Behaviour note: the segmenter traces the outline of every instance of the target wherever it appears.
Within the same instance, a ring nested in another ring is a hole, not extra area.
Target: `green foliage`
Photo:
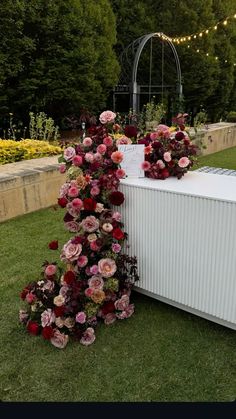
[[[235,122],[236,124],[236,111],[232,111],[228,113],[227,116],[227,122]]]
[[[58,126],[54,126],[54,121],[51,117],[47,117],[47,115],[43,112],[41,112],[35,115],[33,112],[29,113],[30,118],[29,127],[30,139],[49,141],[52,139],[56,141],[59,137],[59,135],[58,131],[59,127]]]
[[[51,156],[60,154],[62,149],[58,146],[52,145],[45,141],[40,141],[28,139],[20,141],[8,140],[0,140],[0,165],[8,163],[11,163],[23,160],[27,160],[31,159]]]

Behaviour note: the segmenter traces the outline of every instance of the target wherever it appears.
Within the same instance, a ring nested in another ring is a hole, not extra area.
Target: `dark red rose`
[[[184,131],[185,129],[185,125],[183,124],[179,124],[179,127],[181,131]]]
[[[30,291],[28,288],[24,288],[21,292],[20,294],[20,298],[23,300],[25,300],[26,296]]]
[[[168,162],[168,167],[172,168],[176,165],[175,164],[174,160],[170,160],[172,161]]]
[[[190,143],[191,142],[187,139],[184,140],[184,145],[188,146]]]
[[[85,242],[86,238],[84,237],[79,236],[75,236],[72,240],[71,238],[71,242],[74,244],[83,244]]]
[[[64,222],[69,222],[74,220],[74,217],[72,215],[67,212],[64,217],[64,219],[63,217]]]
[[[91,198],[85,198],[83,201],[84,210],[89,211],[94,211],[96,207],[96,201],[95,201]]]
[[[56,240],[52,241],[51,241],[48,246],[50,248],[48,249],[54,250],[58,249],[58,241]]]
[[[64,275],[64,279],[63,277],[64,282],[65,282],[69,285],[73,283],[74,282],[76,277],[74,272],[72,271],[67,271]]]
[[[161,143],[158,141],[153,141],[152,144],[151,143],[153,149],[159,149],[161,147]]]
[[[122,192],[118,191],[113,191],[115,192],[112,192],[109,196],[110,203],[113,205],[119,206],[123,203],[125,198],[124,199],[124,194]]]
[[[175,136],[175,139],[178,141],[180,141],[185,138],[185,134],[181,131],[178,131]]]
[[[42,330],[42,335],[44,339],[49,340],[53,337],[54,333],[54,329],[50,326],[45,326]]]
[[[145,144],[143,145],[148,146],[150,142],[148,140],[144,139],[140,139],[139,141],[138,139],[138,144]]]
[[[60,306],[58,307],[54,307],[54,313],[56,317],[60,317],[63,316],[64,312],[65,314],[65,308],[64,306]]]
[[[168,178],[170,175],[170,174],[167,168],[164,168],[161,172],[161,178],[164,179]]]
[[[37,322],[33,321],[29,321],[27,325],[27,329],[30,334],[34,335],[38,335],[39,331],[39,326]]]
[[[125,136],[129,137],[127,138],[132,138],[132,137],[136,138],[137,136],[137,128],[135,126],[131,125],[127,125],[126,127],[125,125],[124,132]]]
[[[112,233],[113,238],[115,238],[117,240],[122,240],[124,238],[124,234],[122,230],[119,228],[115,228]]]
[[[101,310],[103,315],[105,316],[106,315],[109,313],[113,312],[115,310],[115,306],[113,302],[111,301],[107,302],[103,305],[103,306]]]
[[[58,198],[58,205],[62,207],[63,208],[65,208],[68,202],[68,200],[64,197],[60,198]]]

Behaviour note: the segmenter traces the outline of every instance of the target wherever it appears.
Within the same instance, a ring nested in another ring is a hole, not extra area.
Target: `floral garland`
[[[44,339],[49,340],[56,348],[64,348],[68,342],[69,336],[79,340],[82,345],[91,345],[95,339],[95,327],[101,318],[107,326],[113,323],[118,319],[127,319],[134,313],[134,304],[130,304],[130,296],[133,283],[138,279],[136,258],[122,252],[128,234],[123,231],[123,225],[120,212],[111,207],[120,206],[124,201],[124,195],[118,189],[121,178],[125,177],[125,171],[119,167],[123,156],[117,149],[117,138],[109,134],[109,130],[113,123],[116,115],[110,111],[105,111],[100,116],[100,125],[92,127],[88,132],[89,136],[83,138],[81,143],[67,147],[59,160],[61,162],[60,171],[67,172],[67,182],[61,187],[58,204],[67,210],[64,219],[65,228],[74,235],[62,248],[60,259],[65,264],[65,268],[58,267],[56,263],[45,262],[40,280],[32,282],[25,287],[21,293],[21,299],[28,304],[27,310],[20,310],[19,316],[20,320],[26,327],[28,332],[33,335],[41,334]],[[56,249],[59,245],[54,241],[49,244],[50,249]]]

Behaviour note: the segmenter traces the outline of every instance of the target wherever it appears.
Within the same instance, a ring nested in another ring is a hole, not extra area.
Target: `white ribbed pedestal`
[[[129,237],[130,255],[137,255],[140,280],[136,285],[136,290],[193,313],[231,328],[236,329],[236,177],[196,172],[189,172],[182,179],[170,178],[163,181],[144,178],[140,179],[126,179],[121,182],[121,190],[125,195],[125,202],[122,206],[122,214]]]

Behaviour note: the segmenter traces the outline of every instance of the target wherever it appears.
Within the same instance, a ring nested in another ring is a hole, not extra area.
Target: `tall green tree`
[[[115,17],[108,0],[21,0],[17,1],[3,0],[0,4],[0,17],[1,31],[3,39],[0,45],[0,55],[7,64],[1,71],[0,76],[1,84],[0,109],[4,111],[15,112],[22,115],[31,111],[44,111],[57,118],[73,113],[78,113],[82,107],[92,110],[104,109],[109,91],[116,82],[119,71],[119,65],[113,47],[116,41]],[[11,27],[7,29],[11,15]]]

